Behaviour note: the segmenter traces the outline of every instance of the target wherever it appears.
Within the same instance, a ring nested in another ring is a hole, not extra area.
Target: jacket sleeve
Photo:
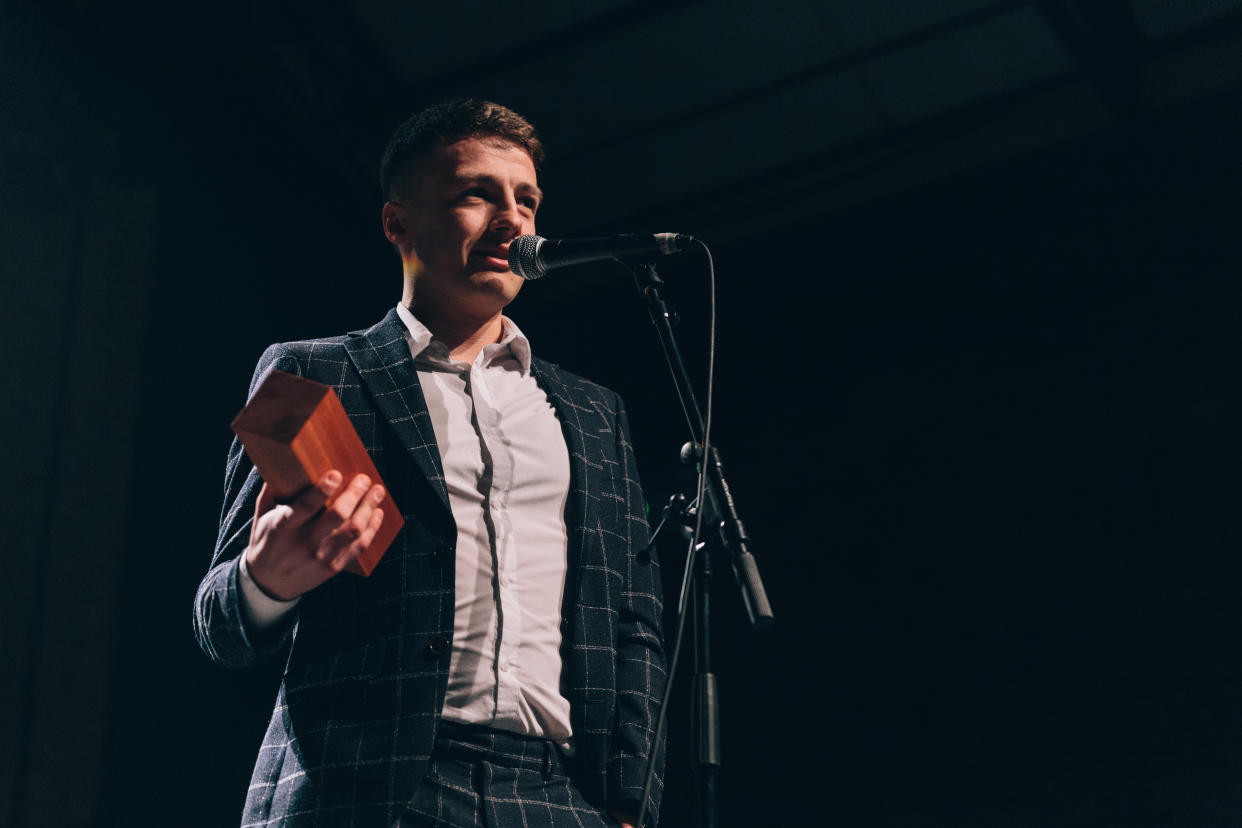
[[[619,809],[636,815],[639,809],[648,757],[654,752],[656,759],[649,811],[656,815],[661,797],[664,754],[664,739],[654,743],[660,701],[667,680],[666,659],[661,628],[663,588],[655,549],[648,550],[649,528],[643,496],[623,403],[617,398],[617,452],[626,505],[625,512],[628,549],[623,593],[620,608],[616,663],[617,723],[612,737],[607,769],[609,808]]]
[[[227,455],[224,498],[218,535],[210,568],[199,586],[194,603],[193,622],[198,644],[209,659],[224,666],[241,667],[257,663],[281,649],[295,626],[298,614],[295,608],[272,627],[259,634],[248,628],[244,620],[239,582],[240,558],[248,544],[257,498],[263,482],[235,436]],[[272,369],[299,375],[303,373],[297,360],[283,345],[273,345],[266,350],[256,367],[249,391],[251,397]]]

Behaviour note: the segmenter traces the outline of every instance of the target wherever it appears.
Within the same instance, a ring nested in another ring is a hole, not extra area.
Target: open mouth
[[[481,261],[487,269],[505,271],[509,270],[508,259],[508,250],[507,246],[482,246],[474,248],[471,252],[471,256]]]

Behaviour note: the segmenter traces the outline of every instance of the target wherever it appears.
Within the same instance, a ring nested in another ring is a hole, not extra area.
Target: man
[[[213,563],[197,594],[194,626],[207,656],[225,665],[248,665],[292,643],[273,715],[257,760],[242,825],[579,826],[632,824],[639,807],[645,763],[652,751],[658,702],[665,681],[660,586],[623,407],[616,394],[530,355],[530,343],[502,312],[523,284],[507,265],[508,244],[533,231],[541,195],[535,173],[543,151],[532,127],[514,112],[489,102],[457,101],[417,114],[396,130],[382,161],[383,230],[402,258],[405,285],[401,304],[374,327],[341,337],[273,345],[259,361],[250,393],[271,370],[282,370],[333,385],[385,483],[330,472],[291,504],[276,504],[236,441],[228,454],[225,505]],[[340,573],[371,541],[382,522],[382,499],[393,498],[406,525],[368,579]],[[659,805],[659,774],[650,807]]]

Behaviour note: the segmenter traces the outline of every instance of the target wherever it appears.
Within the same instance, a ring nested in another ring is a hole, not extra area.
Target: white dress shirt
[[[442,713],[446,719],[497,728],[567,743],[571,736],[568,702],[560,690],[562,605],[567,569],[568,532],[563,515],[569,488],[569,455],[554,408],[530,372],[530,343],[511,320],[505,318],[501,342],[485,346],[471,365],[451,359],[447,348],[403,305],[398,305],[442,459],[451,510],[457,526],[454,634],[446,701]],[[240,583],[246,619],[259,629],[275,621],[298,602],[277,602],[260,592],[242,560]]]
[[[450,505],[457,527],[454,635],[444,718],[563,741],[570,737],[569,702],[560,692],[562,603],[567,569],[568,533],[563,515],[569,488],[569,457],[560,423],[547,396],[530,372],[530,343],[511,320],[505,319],[501,342],[485,346],[471,365],[452,360],[446,347],[402,305],[397,311],[409,332],[411,348],[442,460]]]

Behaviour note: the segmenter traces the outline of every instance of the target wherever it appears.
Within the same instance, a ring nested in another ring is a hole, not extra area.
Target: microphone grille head
[[[535,235],[523,235],[516,238],[509,244],[508,261],[510,269],[516,274],[526,279],[537,279],[544,275],[546,271],[539,262],[538,251],[545,239]]]

